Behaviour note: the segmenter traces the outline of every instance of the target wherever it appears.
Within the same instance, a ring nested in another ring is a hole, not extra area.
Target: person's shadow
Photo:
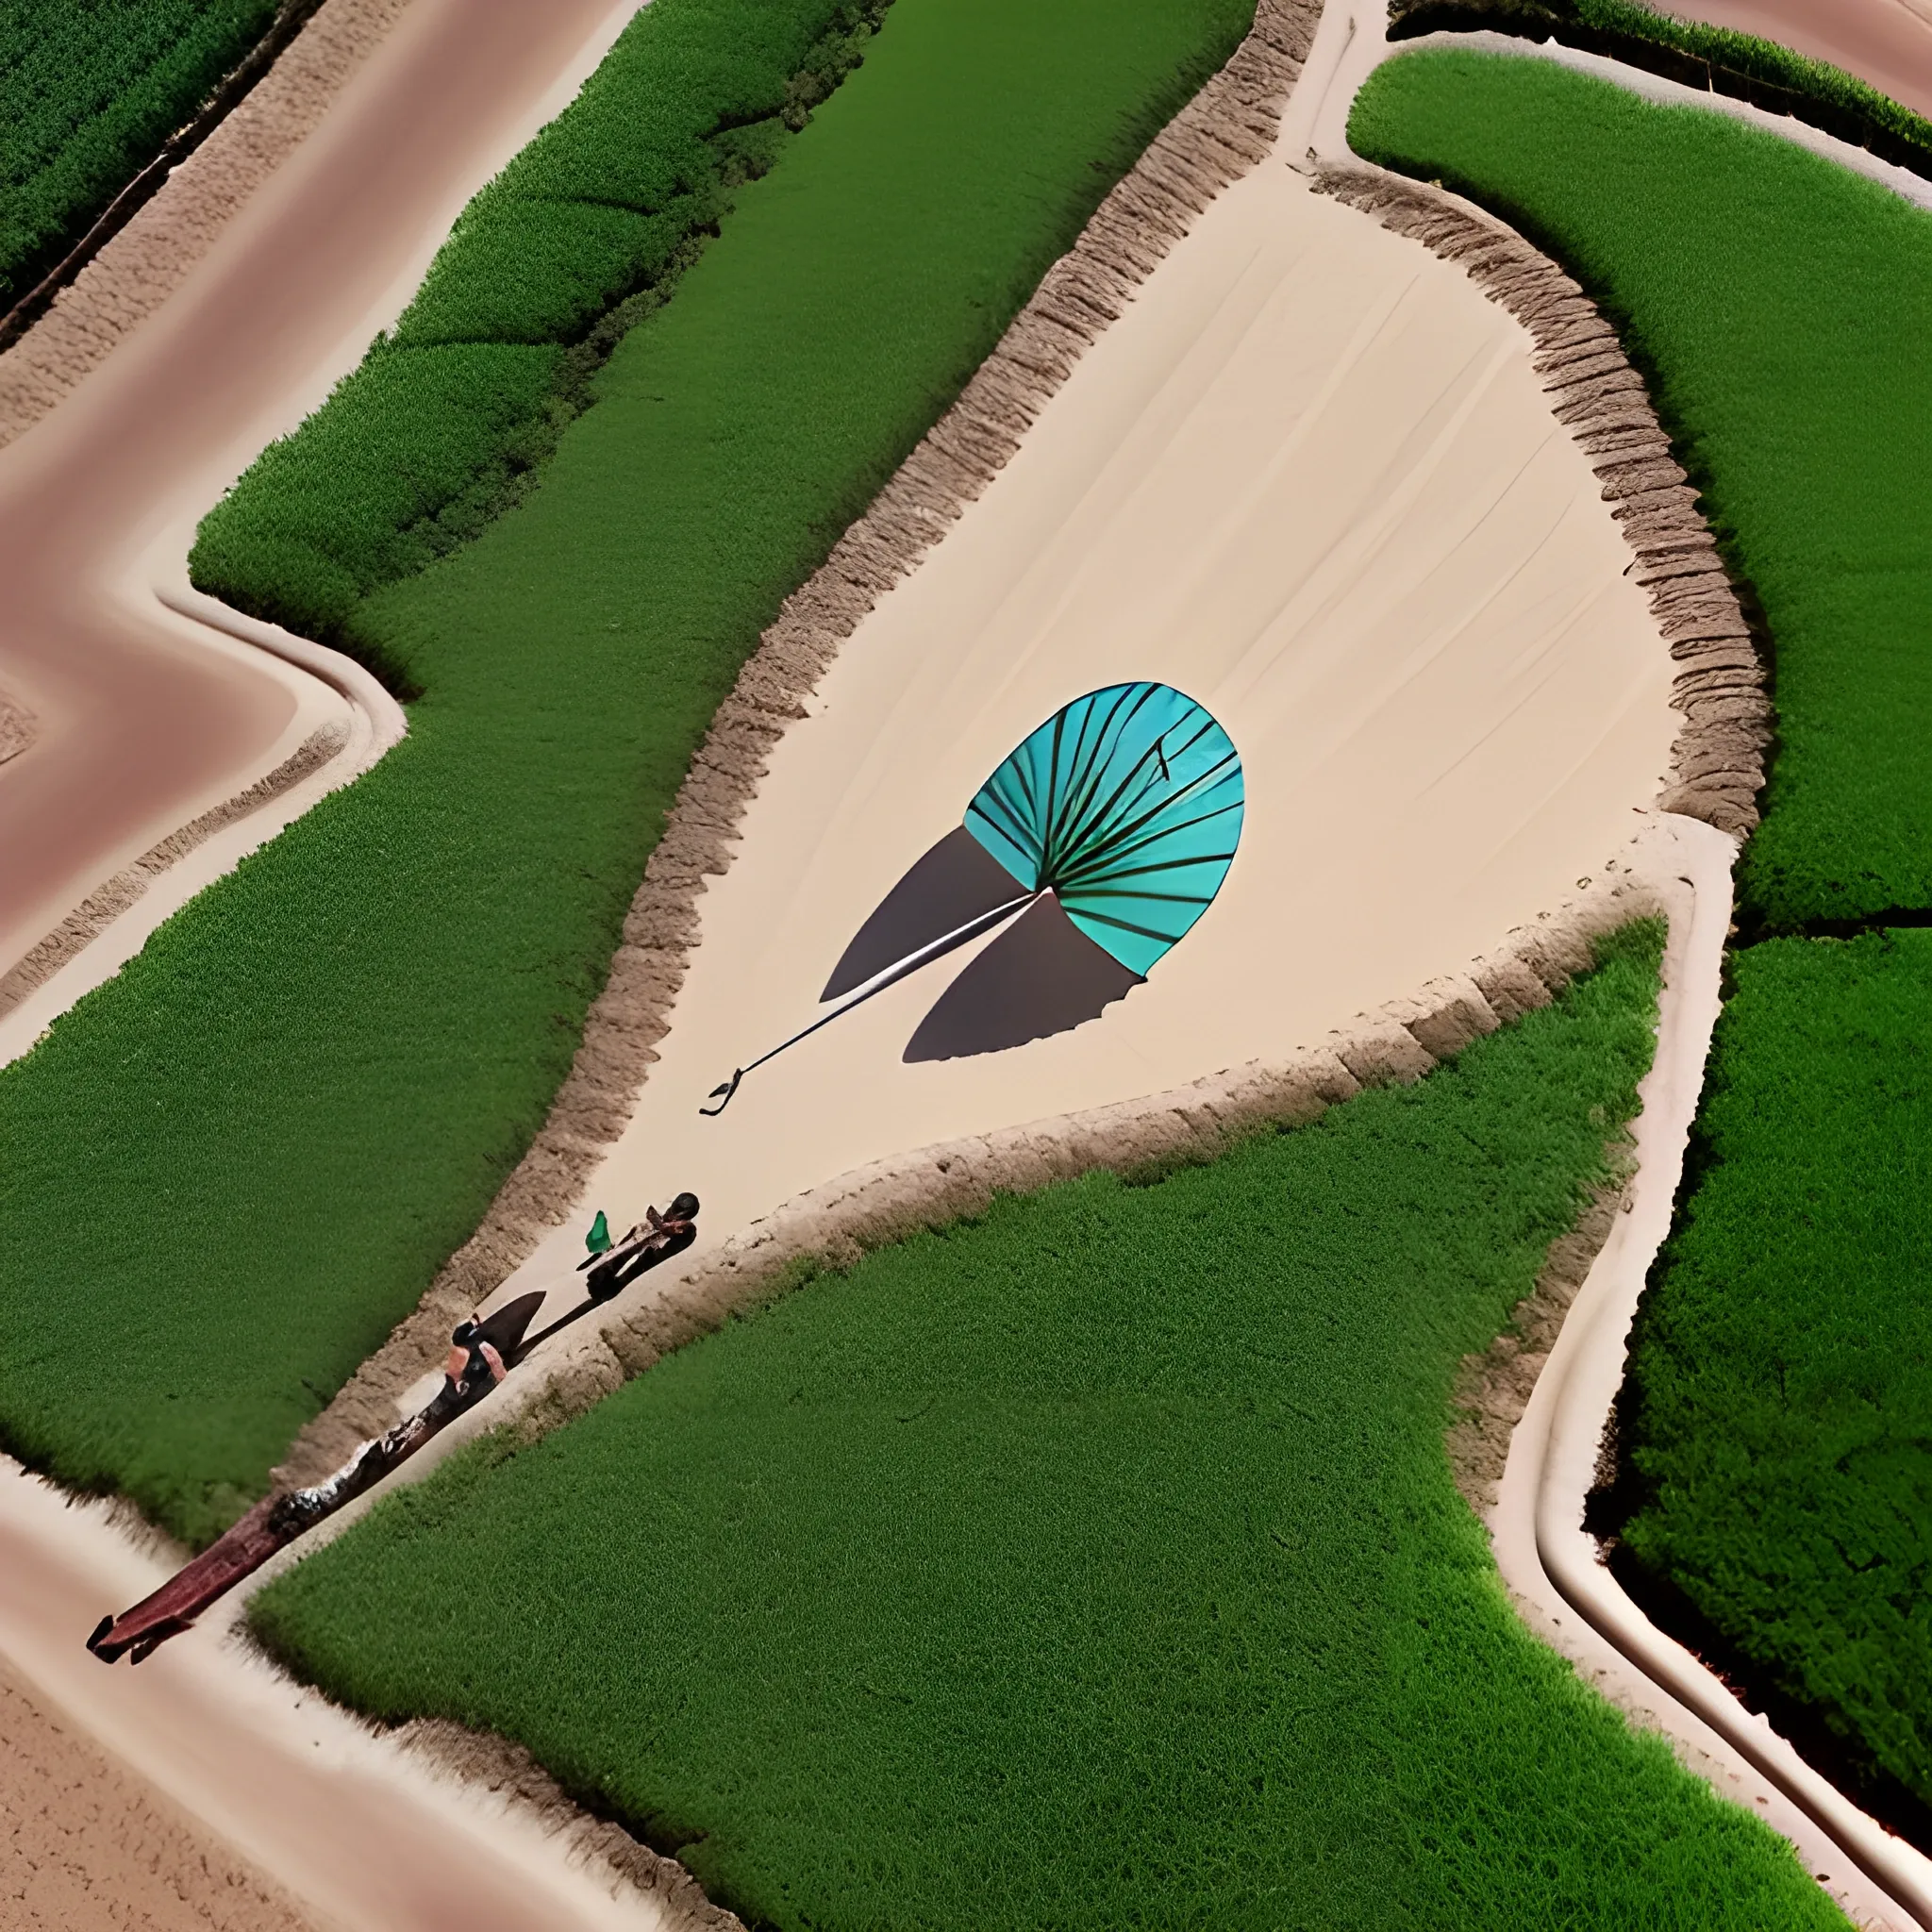
[[[506,1357],[507,1366],[522,1361],[541,1342],[586,1317],[591,1311],[608,1303],[637,1279],[689,1249],[697,1238],[697,1230],[694,1225],[661,1247],[646,1250],[634,1259],[625,1263],[582,1302],[536,1333],[525,1338],[516,1348],[514,1359]]]

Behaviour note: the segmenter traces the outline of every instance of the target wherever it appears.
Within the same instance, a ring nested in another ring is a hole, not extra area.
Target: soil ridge
[[[394,1734],[398,1743],[428,1759],[441,1773],[501,1796],[560,1837],[573,1860],[608,1867],[615,1876],[658,1903],[670,1924],[691,1932],[747,1932],[740,1917],[708,1899],[698,1879],[674,1857],[658,1852],[611,1820],[596,1815],[575,1801],[526,1748],[496,1733],[473,1730],[447,1719],[414,1719],[400,1726]]]
[[[5,1015],[71,960],[148,891],[155,878],[220,830],[245,818],[334,760],[348,744],[350,734],[347,724],[334,720],[312,732],[285,760],[248,787],[168,835],[99,887],[8,971],[0,974],[0,1015]]]
[[[1632,575],[1649,595],[1652,612],[1676,663],[1671,703],[1686,719],[1672,751],[1672,771],[1657,808],[1701,820],[1741,841],[1756,829],[1774,719],[1763,654],[1707,521],[1638,371],[1614,328],[1573,277],[1513,230],[1443,190],[1362,163],[1317,168],[1311,184],[1463,269],[1476,286],[1528,328],[1536,343],[1534,362],[1556,414],[1589,458],[1633,554]]]
[[[0,351],[17,341],[46,309],[56,296],[167,181],[173,171],[208,139],[262,78],[316,11],[322,0],[282,0],[272,20],[241,59],[210,89],[190,119],[165,139],[156,156],[128,180],[66,251],[0,318]]]

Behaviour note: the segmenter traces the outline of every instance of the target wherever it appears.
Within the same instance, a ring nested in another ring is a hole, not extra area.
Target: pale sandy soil
[[[1852,73],[1921,114],[1932,117],[1932,0],[1670,0],[1660,10],[1772,40]]]
[[[351,77],[319,127],[223,227],[179,289],[42,420],[0,451],[0,575],[9,593],[0,641],[0,685],[38,721],[34,741],[0,768],[0,973],[23,956],[93,889],[180,825],[214,808],[286,759],[333,703],[309,678],[155,608],[152,584],[178,568],[196,519],[264,443],[300,421],[408,297],[461,203],[564,102],[631,9],[620,0],[414,0],[402,22]],[[37,329],[0,366],[40,352]],[[166,189],[148,211],[158,221],[171,206]],[[100,297],[85,276],[71,301]],[[218,159],[219,134],[194,160]],[[59,306],[43,327],[67,325]]]
[[[117,1782],[102,1789],[159,1812],[152,1789],[238,1857],[281,1880],[310,1923],[330,1932],[646,1932],[675,1922],[664,1902],[568,1856],[554,1828],[475,1786],[460,1786],[230,1643],[220,1614],[136,1668],[102,1666],[81,1643],[100,1613],[138,1600],[173,1571],[175,1553],[142,1551],[99,1504],[74,1504],[0,1457],[0,1655],[58,1723],[6,1735],[6,1818],[42,1809],[58,1820],[75,1800],[74,1741],[80,1735]],[[185,1835],[153,1852],[154,1883],[129,1924],[163,1924],[174,1894],[197,1895],[200,1852]],[[75,1880],[132,1888],[131,1867],[110,1834],[71,1841]]]
[[[1541,392],[1524,331],[1450,266],[1308,191],[1301,177],[1272,161],[1220,197],[1074,372],[1009,465],[919,570],[879,602],[772,758],[731,868],[702,898],[702,940],[634,1119],[585,1201],[624,1216],[685,1186],[704,1196],[708,1237],[721,1239],[813,1184],[893,1152],[1151,1092],[1307,1042],[1471,958],[1567,896],[1620,845],[1660,784],[1674,734],[1668,658],[1594,476]],[[908,865],[950,827],[1004,754],[1056,707],[1095,686],[1127,677],[1165,678],[1198,698],[1224,723],[1245,761],[1249,808],[1241,853],[1216,905],[1144,984],[1095,1023],[1014,1052],[903,1066],[905,1042],[960,961],[927,969],[752,1077],[720,1120],[697,1118],[709,1088],[814,1015],[818,991],[847,941]],[[541,1279],[575,1234],[539,1256],[521,1281]]]
[[[153,1928],[153,1932],[297,1932],[306,1923],[284,1895],[219,1844],[176,1817],[156,1790],[104,1755],[81,1730],[47,1708],[11,1671],[0,1668],[0,1924],[10,1932],[91,1932],[91,1928]]]

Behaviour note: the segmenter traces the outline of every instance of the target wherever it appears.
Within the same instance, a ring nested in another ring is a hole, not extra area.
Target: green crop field
[[[0,0],[0,311],[8,308],[52,269],[120,190],[146,164],[266,29],[275,11],[274,0]]]
[[[781,1926],[1149,1925],[1789,1927],[1842,1924],[1782,1842],[1677,1768],[1660,1739],[1637,1736],[1515,1621],[1442,1448],[1456,1364],[1497,1332],[1593,1182],[1651,1053],[1658,929],[1641,924],[1607,942],[1601,971],[1412,1089],[1374,1091],[1311,1124],[1140,1188],[1101,1176],[996,1203],[983,1219],[882,1251],[680,1351],[567,1427],[507,1458],[488,1440],[270,1586],[253,1604],[254,1627],[296,1669],[372,1715],[441,1714],[523,1740],[567,1785],[671,1849],[750,1924]]]
[[[1775,140],[1703,112],[1657,108],[1544,62],[1429,54],[1385,67],[1357,104],[1351,137],[1371,157],[1460,188],[1544,242],[1619,316],[1738,559],[1757,583],[1773,633],[1780,736],[1764,824],[1740,866],[1749,922],[1774,935],[1735,952],[1689,1196],[1637,1327],[1621,1431],[1629,1458],[1601,1524],[1623,1535],[1619,1564],[1659,1616],[1740,1677],[1838,1777],[1923,1842],[1932,1827],[1932,1622],[1924,1604],[1932,1503],[1932,1322],[1921,1277],[1930,1237],[1932,934],[1918,928],[1822,938],[1806,929],[1932,909],[1932,379],[1919,352],[1932,322],[1932,221],[1876,188]]]
[[[739,190],[737,209],[668,302],[625,337],[530,496],[464,548],[365,600],[351,627],[416,691],[408,740],[169,922],[119,976],[79,1003],[29,1056],[0,1075],[0,1441],[26,1461],[78,1486],[123,1490],[174,1531],[205,1541],[240,1511],[291,1438],[388,1332],[472,1228],[535,1130],[568,1065],[646,858],[703,729],[764,625],[952,397],[1145,139],[1230,52],[1247,24],[1241,0],[898,0],[863,60],[767,175]]]
[[[1711,112],[1655,107],[1606,83],[1535,59],[1429,51],[1389,61],[1361,92],[1350,138],[1364,156],[1470,193],[1570,265],[1619,322],[1733,561],[1758,592],[1774,641],[1780,740],[1761,828],[1740,872],[1747,914],[1775,930],[1932,904],[1932,215],[1794,145]]]
[[[1932,1806],[1932,1303],[1924,1291],[1932,1202],[1932,930],[1903,930],[1845,941],[1770,940],[1738,953],[1700,1127],[1709,1164],[1666,1254],[1663,1287],[1643,1305],[1626,1403],[1641,1506],[1622,1532],[1632,1557],[1674,1584],[1758,1672],[1845,1741],[1863,1740],[1853,1759]]]
[[[1869,128],[1880,130],[1899,144],[1890,158],[1907,158],[1914,165],[1932,160],[1932,124],[1852,74],[1777,43],[1731,28],[1674,17],[1635,0],[1391,0],[1391,27],[1398,37],[1440,30],[1494,29],[1541,40],[1550,37],[1621,58],[1642,54],[1633,42],[1675,51],[1727,73],[1770,84],[1772,94],[1752,92],[1773,112],[1798,105],[1828,131],[1862,145]],[[1701,87],[1694,67],[1676,76]]]
[[[573,105],[471,204],[402,320],[301,431],[272,447],[204,525],[192,565],[196,581],[242,608],[362,654],[407,690],[408,674],[355,625],[365,594],[451,552],[528,491],[566,424],[592,400],[592,379],[622,335],[662,303],[730,208],[737,189],[768,172],[804,126],[810,111],[861,58],[888,0],[673,0],[642,8]]]

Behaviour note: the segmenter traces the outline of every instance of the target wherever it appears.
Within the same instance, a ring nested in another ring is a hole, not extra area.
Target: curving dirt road
[[[1905,1931],[1932,1924],[1932,1861],[1857,1809],[1694,1655],[1656,1629],[1616,1583],[1582,1521],[1603,1441],[1624,1377],[1629,1329],[1657,1251],[1668,1235],[1721,999],[1721,974],[1732,907],[1732,841],[1707,825],[1665,813],[1645,826],[1631,854],[1631,870],[1657,891],[1669,916],[1656,1062],[1640,1088],[1641,1111],[1632,1124],[1638,1166],[1622,1213],[1577,1294],[1512,1438],[1496,1504],[1488,1516],[1499,1570],[1534,1628],[1641,1724],[1673,1736],[1690,1766],[1792,1840],[1806,1865],[1857,1925]]]
[[[1669,0],[1664,9],[1678,16],[1760,36],[1852,73],[1921,114],[1932,117],[1932,0]]]
[[[177,574],[196,518],[267,441],[293,426],[402,306],[460,205],[561,105],[632,10],[632,0],[417,0],[309,140],[246,208],[178,293],[51,416],[0,453],[0,690],[35,717],[33,741],[0,766],[0,974],[95,887],[172,830],[239,791],[281,762],[335,703],[301,674],[160,610],[149,593],[158,578]]]

